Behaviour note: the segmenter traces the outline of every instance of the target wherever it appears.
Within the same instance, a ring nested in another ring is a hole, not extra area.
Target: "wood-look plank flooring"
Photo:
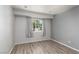
[[[51,40],[44,40],[46,41],[42,41],[30,43],[19,44],[15,46],[11,53],[12,54],[78,54],[79,52],[73,50],[58,43]]]

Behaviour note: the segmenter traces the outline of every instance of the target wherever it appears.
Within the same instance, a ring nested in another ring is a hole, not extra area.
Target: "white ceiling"
[[[14,5],[16,6],[12,6],[13,8],[23,10],[35,12],[39,13],[52,14],[53,15],[54,14],[58,14],[66,11],[72,8],[72,7],[76,7],[73,5]]]

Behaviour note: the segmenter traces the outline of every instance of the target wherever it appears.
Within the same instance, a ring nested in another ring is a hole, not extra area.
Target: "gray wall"
[[[0,53],[9,53],[11,49],[12,49],[14,44],[13,43],[13,12],[11,7],[9,6],[0,6]]]
[[[47,20],[45,20],[46,24],[46,33],[47,33],[45,37],[39,37],[41,38],[35,37],[26,39],[25,32],[28,31],[24,28],[28,28],[25,26],[27,26],[26,22],[27,18],[25,16],[21,16],[17,15],[16,17],[15,15],[15,26],[14,30],[15,36],[14,34],[15,40],[15,44],[19,44],[24,43],[33,42],[37,41],[48,40],[50,37],[50,29],[51,31],[50,27],[51,25],[50,24],[50,20],[45,19]],[[37,35],[39,34],[37,33],[36,33]],[[46,39],[47,37],[48,39]]]
[[[25,31],[28,31],[24,28],[27,28],[24,26],[28,26],[26,24],[26,17],[21,16],[17,16],[17,18],[15,15],[15,28],[14,29],[15,33],[15,37],[14,35],[15,39],[15,43],[25,42],[26,40]]]
[[[56,40],[70,46],[74,48],[79,49],[79,6],[75,7],[70,10],[68,10],[68,11],[58,15],[53,19],[52,24],[52,37]]]

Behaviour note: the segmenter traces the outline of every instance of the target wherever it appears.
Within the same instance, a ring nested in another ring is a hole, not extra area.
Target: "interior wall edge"
[[[8,54],[12,54],[11,53],[16,44],[14,44],[10,50]]]
[[[61,42],[54,39],[49,39],[56,42],[67,47],[76,51],[79,52],[79,49],[72,47],[66,44]]]
[[[44,18],[53,18],[53,15],[48,15],[36,13],[30,13],[26,11],[27,12],[19,11],[14,10],[14,15],[20,15],[33,17]]]

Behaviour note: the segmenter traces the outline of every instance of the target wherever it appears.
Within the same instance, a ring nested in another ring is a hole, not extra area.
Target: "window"
[[[43,30],[43,21],[41,20],[33,20],[32,23],[32,30],[36,32],[39,32]]]

